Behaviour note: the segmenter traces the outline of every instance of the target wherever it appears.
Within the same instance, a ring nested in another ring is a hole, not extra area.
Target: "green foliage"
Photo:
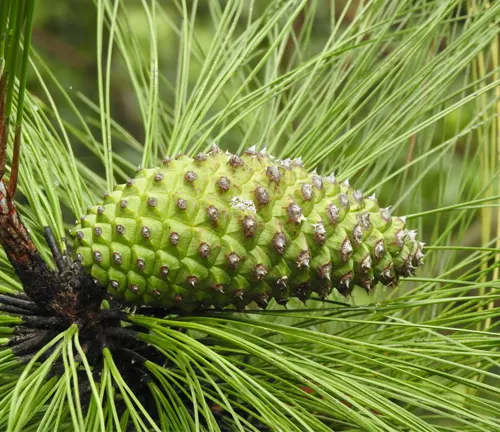
[[[43,226],[50,225],[62,240],[71,223],[117,182],[133,175],[134,165],[155,166],[165,154],[198,153],[215,142],[227,150],[240,152],[254,144],[280,157],[302,157],[308,169],[325,174],[333,170],[366,193],[376,192],[380,203],[395,203],[396,214],[410,214],[408,224],[429,244],[426,263],[417,276],[391,292],[379,285],[369,297],[357,290],[347,300],[335,292],[328,302],[310,301],[306,307],[294,303],[287,311],[275,304],[266,311],[227,311],[156,319],[131,313],[131,319],[142,326],[139,337],[164,353],[165,364],[147,362],[145,366],[154,379],[146,384],[154,397],[155,407],[145,407],[116,367],[113,351],[105,349],[102,375],[94,377],[74,325],[45,347],[49,358],[16,359],[8,348],[0,351],[0,430],[91,430],[188,431],[248,430],[325,431],[332,430],[495,431],[500,412],[498,367],[499,229],[493,222],[498,220],[499,180],[498,171],[500,95],[499,42],[500,2],[479,1],[372,0],[367,2],[310,0],[169,2],[95,1],[97,13],[96,98],[68,88],[35,51],[31,58],[40,96],[27,95],[18,201],[24,219],[47,261],[50,255],[41,235]],[[132,124],[116,119],[115,78],[126,101],[133,100]],[[14,292],[21,288],[1,255],[0,292]],[[2,314],[0,336],[8,337],[19,320]],[[63,371],[51,366],[62,360]]]

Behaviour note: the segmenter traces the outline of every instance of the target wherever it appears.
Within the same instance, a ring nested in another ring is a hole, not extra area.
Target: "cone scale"
[[[412,276],[415,268],[422,264],[422,243],[415,239],[415,232],[406,230],[404,218],[390,216],[389,208],[380,208],[375,196],[365,197],[346,182],[340,183],[333,176],[323,177],[306,171],[299,160],[278,160],[266,153],[250,149],[241,156],[224,153],[216,147],[209,153],[190,157],[165,158],[161,167],[139,170],[135,178],[115,187],[100,203],[90,208],[72,232],[78,258],[100,284],[117,300],[139,305],[145,304],[188,311],[196,308],[213,306],[223,308],[232,305],[240,309],[253,302],[264,308],[272,298],[283,305],[293,296],[305,301],[313,294],[326,298],[334,288],[346,296],[357,285],[369,290],[378,282],[392,287],[400,277]]]

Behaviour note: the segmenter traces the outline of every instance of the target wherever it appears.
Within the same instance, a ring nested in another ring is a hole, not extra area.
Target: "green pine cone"
[[[190,310],[200,307],[233,305],[241,309],[253,301],[264,308],[272,297],[283,305],[293,296],[305,301],[314,293],[326,298],[334,287],[346,296],[355,284],[369,290],[377,282],[394,285],[400,276],[410,276],[423,261],[422,244],[415,240],[415,231],[406,231],[404,218],[391,217],[388,208],[380,209],[375,196],[363,197],[361,191],[352,189],[348,182],[338,183],[334,176],[324,177],[306,171],[299,160],[278,160],[265,153],[250,149],[241,157],[222,152],[215,146],[209,154],[199,154],[193,159],[183,155],[173,160],[167,157],[160,168],[142,169],[125,184],[119,185],[96,206],[91,207],[72,232],[78,257],[91,274],[117,299],[132,303]]]

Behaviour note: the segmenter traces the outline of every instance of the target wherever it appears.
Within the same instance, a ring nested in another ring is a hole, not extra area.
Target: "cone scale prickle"
[[[214,147],[211,152],[191,158],[183,155],[174,159],[165,158],[160,168],[140,169],[135,178],[115,187],[101,202],[90,208],[72,232],[78,258],[100,284],[115,298],[125,302],[186,310],[211,306],[223,308],[232,304],[240,310],[253,301],[263,308],[272,298],[283,305],[293,296],[305,301],[314,293],[325,299],[334,288],[346,296],[356,284],[368,290],[375,284],[394,285],[401,276],[411,276],[415,268],[422,264],[422,243],[415,240],[415,232],[406,230],[404,218],[391,216],[388,208],[380,208],[374,196],[366,197],[347,182],[339,183],[334,176],[323,177],[305,170],[300,160],[278,160],[263,151],[259,152],[252,148],[241,156],[225,153]]]

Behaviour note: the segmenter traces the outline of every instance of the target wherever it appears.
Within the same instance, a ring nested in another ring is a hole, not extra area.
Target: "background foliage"
[[[426,264],[416,277],[392,292],[379,286],[369,296],[357,288],[349,299],[332,294],[332,303],[295,304],[287,311],[273,304],[268,311],[227,312],[187,317],[166,316],[163,321],[136,315],[132,319],[145,328],[140,337],[161,349],[168,361],[164,364],[148,363],[145,367],[156,379],[147,384],[155,402],[153,408],[132,392],[107,350],[101,377],[93,377],[73,327],[52,343],[55,348],[47,360],[21,365],[7,348],[0,352],[0,430],[267,430],[419,430],[495,430],[500,414],[498,371],[498,279],[500,221],[498,217],[500,132],[499,3],[482,1],[375,0],[346,2],[317,0],[233,1],[59,1],[37,3],[33,39],[32,68],[28,87],[31,92],[27,108],[19,201],[24,217],[45,256],[49,256],[41,238],[42,226],[49,224],[64,238],[71,221],[115,184],[133,175],[136,165],[151,166],[165,154],[196,153],[214,142],[233,152],[255,145],[281,157],[303,157],[307,167],[328,175],[332,170],[369,194],[376,192],[380,203],[393,204],[393,214],[409,214],[409,223],[428,245]],[[21,289],[3,257],[0,290],[9,292]],[[12,317],[0,316],[5,337],[16,322]],[[54,373],[53,363],[62,358],[63,373]]]

